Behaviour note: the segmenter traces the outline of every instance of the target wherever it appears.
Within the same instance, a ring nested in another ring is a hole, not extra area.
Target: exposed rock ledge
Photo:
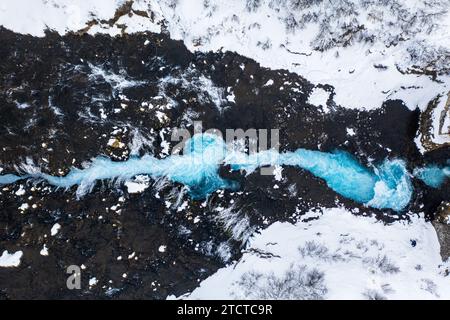
[[[432,223],[436,231],[441,248],[440,252],[442,257],[444,261],[450,257],[450,202],[444,202],[438,207],[435,219]]]
[[[445,98],[445,96],[439,95],[433,100],[429,104],[426,110],[422,113],[420,121],[420,130],[421,136],[420,141],[423,147],[427,151],[431,151],[446,146],[450,146],[450,91]]]

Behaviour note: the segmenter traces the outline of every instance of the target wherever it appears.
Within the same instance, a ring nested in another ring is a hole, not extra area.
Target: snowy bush
[[[409,63],[401,65],[399,66],[403,68],[405,72],[407,68],[412,66],[423,70],[427,70],[431,72],[435,72],[439,74],[446,74],[450,72],[450,50],[447,48],[441,46],[437,47],[430,46],[426,41],[422,40],[423,41],[415,41],[411,43],[407,50],[409,57]]]
[[[364,297],[369,300],[386,300],[387,298],[380,292],[376,290],[373,289],[369,289],[365,291],[364,290],[363,295]]]
[[[303,258],[304,257],[308,256],[311,257],[323,257],[327,255],[329,250],[324,246],[314,241],[307,241],[304,246],[299,248],[299,251]]]
[[[297,266],[292,264],[289,269],[282,275],[278,276],[273,273],[265,274],[253,271],[243,274],[240,280],[237,284],[240,290],[239,294],[236,295],[240,298],[257,299],[305,300],[316,300],[323,299],[328,290],[324,282],[324,273],[319,271],[315,268],[311,269],[304,265]]]
[[[284,23],[287,31],[293,33],[299,27],[299,23],[297,21],[295,17],[291,12],[290,14],[286,15],[288,16],[284,19]]]
[[[439,297],[439,295],[437,292],[437,286],[432,280],[428,279],[421,279],[421,283],[422,281],[420,288],[436,296],[437,297]]]
[[[307,241],[304,246],[298,248],[300,253],[303,258],[307,257],[316,258],[325,261],[330,262],[334,262],[341,261],[345,260],[343,256],[335,252],[334,253],[330,252],[328,248],[321,244],[314,241]]]
[[[257,42],[257,46],[262,48],[264,50],[270,49],[272,47],[272,43],[271,43],[270,39],[266,39],[265,41],[259,41]]]
[[[365,258],[362,262],[375,270],[379,270],[383,273],[388,273],[392,274],[397,273],[401,270],[385,255],[381,256],[382,255],[379,255],[375,257]]]
[[[246,0],[246,8],[249,12],[253,12],[257,10],[261,5],[261,0]]]
[[[335,37],[332,30],[331,26],[327,24],[322,24],[321,23],[319,32],[317,36],[313,41],[311,45],[314,49],[320,51],[324,51],[332,48],[336,46],[337,42],[339,37]]]
[[[175,9],[179,2],[179,0],[165,0],[168,7],[174,9]]]
[[[311,43],[312,47],[317,50],[324,51],[335,47],[346,46],[355,42],[370,42],[379,41],[388,46],[394,46],[401,42],[407,41],[418,34],[430,34],[440,24],[442,19],[446,14],[450,5],[450,0],[429,0],[418,2],[413,7],[406,0],[341,0],[337,1],[311,0],[270,0],[267,7],[274,11],[285,26],[287,32],[292,33],[313,24],[318,28]],[[254,11],[262,6],[263,2],[259,0],[247,0],[246,7],[248,11]]]

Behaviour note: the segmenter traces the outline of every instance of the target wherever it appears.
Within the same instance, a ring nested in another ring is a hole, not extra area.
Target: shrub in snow
[[[287,0],[287,6],[292,10],[300,10],[308,8],[312,6],[318,5],[324,1],[322,0]]]
[[[247,11],[252,12],[256,11],[261,5],[261,0],[246,0],[246,7]]]
[[[364,297],[369,300],[387,300],[387,298],[380,292],[376,290],[372,289],[369,289],[365,291],[364,290],[363,295]]]
[[[316,50],[320,51],[324,51],[332,48],[336,46],[337,42],[336,38],[339,38],[339,35],[335,36],[330,25],[325,23],[320,24],[320,29],[315,39],[312,41],[311,46]]]
[[[426,291],[429,292],[437,297],[439,297],[439,295],[437,292],[437,286],[432,280],[428,279],[421,279],[422,283],[421,284],[421,289]]]
[[[329,250],[325,246],[314,241],[307,241],[303,247],[299,247],[299,251],[303,257],[309,256],[310,257],[323,257],[327,255],[328,255]]]
[[[397,273],[401,270],[385,255],[381,256],[381,255],[376,256],[378,257],[364,258],[363,263],[371,267],[375,270],[379,270],[383,273],[390,273],[392,274]]]
[[[290,13],[285,17],[284,22],[285,26],[287,31],[293,33],[299,27],[299,23],[297,21],[295,17],[292,13]]]
[[[240,280],[237,284],[240,290],[239,294],[235,294],[240,298],[255,299],[262,299],[266,300],[270,299],[293,300],[316,300],[323,299],[328,290],[324,282],[324,273],[314,268],[310,269],[305,265],[291,265],[289,269],[279,277],[273,273],[265,274],[253,271],[243,274]]]
[[[179,0],[165,0],[166,3],[168,7],[173,8],[171,9],[175,9],[179,2]]]
[[[450,0],[431,0],[419,2],[414,7],[404,0],[337,0],[333,1],[313,0],[271,0],[268,5],[278,16],[285,26],[287,32],[293,33],[297,30],[305,28],[314,24],[316,31],[310,44],[313,49],[320,51],[325,51],[335,47],[343,47],[360,42],[373,42],[378,41],[388,46],[396,46],[401,42],[407,43],[406,48],[411,58],[406,57],[405,62],[409,68],[413,64],[422,69],[437,64],[445,73],[449,73],[450,48],[438,47],[425,40],[421,43],[410,40],[416,38],[421,39],[435,30],[441,23],[447,12],[450,5]]]
[[[272,47],[272,43],[271,43],[270,39],[266,39],[264,42],[260,41],[257,42],[257,46],[260,47],[264,50],[270,49]]]
[[[398,67],[405,69],[412,65],[417,68],[424,69],[437,72],[439,74],[445,74],[449,73],[450,69],[450,50],[446,48],[441,46],[437,47],[430,46],[426,41],[423,40],[419,41],[415,41],[407,48],[407,52],[410,58],[407,65],[403,64]]]
[[[317,242],[313,241],[307,241],[304,246],[298,248],[299,251],[303,258],[307,257],[316,258],[324,261],[331,262],[343,261],[345,260],[343,256],[337,253],[330,252],[328,248],[321,244]]]

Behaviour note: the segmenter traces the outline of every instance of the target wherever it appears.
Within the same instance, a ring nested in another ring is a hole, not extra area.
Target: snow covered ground
[[[345,107],[358,108],[378,108],[386,98],[403,98],[411,108],[422,107],[437,94],[449,90],[449,77],[442,78],[443,83],[436,83],[427,77],[400,73],[398,67],[414,63],[408,51],[420,49],[419,39],[430,45],[450,45],[448,33],[450,22],[449,15],[428,19],[440,25],[428,34],[425,27],[410,35],[411,39],[387,47],[386,43],[397,38],[406,32],[400,29],[399,17],[395,17],[395,10],[384,2],[385,7],[383,12],[382,1],[373,1],[373,6],[363,7],[363,1],[200,1],[179,0],[174,8],[169,5],[161,6],[163,16],[168,20],[168,27],[172,37],[183,40],[191,50],[231,50],[250,57],[267,67],[274,68],[284,68],[298,73],[314,83],[326,83],[334,86],[336,92],[335,101]],[[373,39],[373,43],[350,38],[349,45],[340,44],[334,39],[326,39],[336,33],[336,40],[343,36],[339,28],[347,25],[366,26],[366,37]],[[421,1],[394,1],[403,7],[400,14],[404,14],[406,20],[413,19],[415,11],[424,6]],[[334,7],[343,7],[352,6],[356,14],[336,16]],[[423,9],[435,12],[438,8],[446,12],[442,5],[449,1],[435,1],[435,6]],[[318,3],[302,10],[291,8],[296,2],[301,7],[307,2]],[[246,6],[249,2],[260,3],[253,10]],[[314,50],[322,42],[330,43],[322,45],[328,50]],[[324,25],[332,30],[322,30]],[[328,18],[331,23],[323,23]]]
[[[124,1],[118,0],[98,0],[96,1],[82,0],[76,2],[68,0],[34,0],[32,1],[21,0],[17,1],[1,1],[0,6],[0,24],[7,28],[19,33],[30,34],[37,36],[44,36],[46,28],[62,33],[72,30],[77,30],[82,29],[92,16],[102,19],[108,19],[113,16],[118,5]]]
[[[438,240],[431,224],[418,217],[412,219],[410,223],[403,221],[385,225],[373,218],[355,216],[342,208],[327,209],[322,213],[310,213],[303,217],[303,221],[294,224],[277,222],[253,237],[242,258],[202,282],[199,288],[180,298],[191,299],[232,299],[236,298],[267,299],[440,299],[450,298],[450,279],[445,274],[445,269],[449,267],[449,263],[443,264],[440,256]],[[319,217],[306,222],[305,218]]]

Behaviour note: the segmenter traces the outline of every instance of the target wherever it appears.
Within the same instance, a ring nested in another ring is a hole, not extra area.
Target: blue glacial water
[[[5,184],[11,184],[23,179],[26,179],[27,177],[27,175],[23,176],[19,176],[12,174],[8,174],[4,175],[0,175],[0,185]]]
[[[37,181],[44,180],[55,187],[67,189],[77,185],[76,193],[79,198],[90,192],[98,180],[113,180],[119,183],[140,174],[146,174],[155,179],[165,177],[175,182],[181,183],[189,188],[191,197],[198,199],[204,198],[209,194],[219,189],[238,189],[237,182],[222,179],[218,173],[219,167],[222,162],[225,151],[225,145],[221,139],[213,135],[198,135],[189,141],[184,155],[172,155],[163,159],[158,159],[147,154],[141,158],[134,157],[122,162],[116,162],[104,157],[98,157],[92,160],[89,167],[82,169],[74,168],[65,176],[54,176],[41,172],[35,168],[20,176],[10,174],[6,175],[0,175],[0,185],[13,183],[22,179],[31,179]]]
[[[430,166],[414,170],[414,175],[418,178],[422,180],[425,184],[433,188],[439,188],[446,180],[446,179],[450,177],[450,165],[446,167],[439,166],[435,165],[430,165]]]
[[[410,201],[413,191],[410,175],[407,171],[404,162],[400,160],[387,160],[377,167],[369,168],[362,165],[352,156],[346,152],[338,151],[330,153],[301,149],[291,152],[279,153],[273,150],[265,151],[250,155],[228,149],[222,138],[211,134],[197,134],[188,141],[183,155],[171,155],[163,159],[158,159],[147,154],[141,158],[134,158],[121,162],[115,162],[103,157],[99,157],[93,160],[88,168],[81,169],[73,168],[67,176],[60,177],[48,175],[37,170],[33,170],[20,176],[10,175],[0,175],[0,184],[9,184],[21,179],[44,180],[57,187],[67,189],[77,185],[77,196],[80,197],[91,191],[97,181],[104,180],[120,182],[131,178],[139,174],[146,174],[155,179],[164,177],[187,186],[191,197],[198,199],[204,198],[209,194],[220,189],[228,189],[237,190],[240,186],[235,182],[221,178],[218,173],[220,164],[229,164],[233,170],[243,170],[250,173],[262,166],[272,165],[293,166],[309,171],[315,176],[324,180],[331,189],[345,197],[372,207],[382,209],[387,208],[400,211],[406,207]],[[428,180],[433,180],[435,171],[427,171],[421,174]]]
[[[372,207],[382,209],[388,208],[399,211],[405,208],[411,199],[413,192],[412,183],[404,162],[400,160],[384,161],[379,167],[367,168],[362,165],[350,154],[342,151],[338,151],[330,153],[303,149],[299,149],[293,152],[278,153],[273,151],[261,152],[253,155],[231,154],[225,161],[232,164],[232,168],[236,170],[241,169],[251,172],[259,167],[269,165],[296,166],[308,171],[317,177],[323,179],[331,189],[345,197]]]

